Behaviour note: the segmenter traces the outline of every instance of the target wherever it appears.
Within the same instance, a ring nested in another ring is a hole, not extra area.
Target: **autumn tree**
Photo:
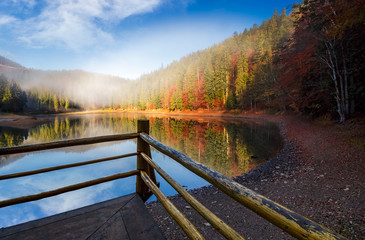
[[[363,60],[360,53],[365,49],[362,43],[364,38],[364,16],[363,12],[364,6],[360,1],[352,0],[348,1],[340,0],[306,0],[299,7],[298,11],[295,32],[292,39],[282,53],[280,84],[281,96],[285,96],[292,102],[289,106],[298,111],[311,108],[311,112],[330,112],[331,104],[328,99],[332,95],[341,124],[355,111],[356,105],[361,106],[355,102],[362,102],[364,91],[362,77],[364,67]]]

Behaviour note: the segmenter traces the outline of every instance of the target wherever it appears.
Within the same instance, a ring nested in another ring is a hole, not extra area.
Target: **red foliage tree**
[[[168,91],[168,97],[166,98],[168,109],[170,109],[171,105],[171,98],[173,94],[176,90],[176,86],[174,84],[173,87],[172,85]]]
[[[185,110],[189,109],[189,98],[188,93],[187,91],[183,91],[182,94],[183,110]]]

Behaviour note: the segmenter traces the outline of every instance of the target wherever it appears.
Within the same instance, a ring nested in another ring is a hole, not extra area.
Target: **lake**
[[[244,174],[257,167],[276,155],[282,147],[282,140],[277,125],[267,121],[242,118],[192,117],[167,116],[155,114],[110,113],[110,114],[63,115],[52,118],[50,122],[28,129],[18,129],[6,127],[0,127],[0,147],[31,144],[69,139],[124,133],[136,132],[138,119],[150,119],[150,135],[157,140],[187,155],[193,159],[231,178]],[[135,192],[135,177],[130,177],[63,194],[53,197],[0,209],[0,227],[5,227],[55,214]],[[0,181],[0,200],[4,200],[51,190],[69,185],[136,169],[136,156],[90,165],[45,173],[14,179]],[[32,170],[60,165],[136,152],[136,140],[89,145],[1,157],[0,164],[0,175]],[[206,181],[187,170],[170,158],[159,153],[152,148],[152,158],[171,176],[187,189],[209,185]],[[176,194],[175,190],[171,187],[157,174],[157,181],[161,183],[160,187],[167,196]],[[149,200],[155,200],[154,196]]]

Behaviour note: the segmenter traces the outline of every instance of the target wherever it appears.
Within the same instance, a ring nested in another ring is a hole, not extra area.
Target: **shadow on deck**
[[[5,228],[0,229],[0,239],[124,239],[128,240],[137,239],[141,240],[146,239],[165,239],[153,219],[149,214],[143,202],[138,194],[132,194],[77,209],[41,219]]]

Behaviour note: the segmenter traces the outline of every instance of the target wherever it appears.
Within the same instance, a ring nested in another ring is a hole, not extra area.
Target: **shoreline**
[[[0,114],[0,127],[8,127],[20,129],[28,129],[47,122],[51,121],[52,120],[48,118],[38,117],[38,115],[28,115],[8,114]]]
[[[42,114],[24,114],[24,115],[9,113],[0,113],[0,127],[9,127],[21,129],[28,129],[44,123],[50,122],[54,117],[59,116],[87,115],[90,114],[122,114],[124,113],[129,114],[134,114],[149,115],[155,117],[171,117],[197,119],[207,118],[218,119],[254,119],[256,118],[269,120],[276,116],[272,116],[262,112],[253,112],[221,111],[198,111],[194,112],[190,111],[181,111],[177,112],[163,111],[134,111],[114,110],[112,111],[108,110],[104,111],[100,110],[93,111],[85,111],[77,112]]]
[[[292,141],[288,141],[286,128],[283,120],[277,120],[276,124],[279,125],[280,133],[283,139],[283,147],[277,155],[258,167],[243,175],[232,178],[236,182],[247,187],[247,184],[254,185],[263,181],[269,181],[277,174],[284,174],[290,171],[297,171],[299,164],[297,160],[298,147],[296,143]],[[238,209],[243,210],[245,207],[231,199],[211,184],[210,185],[188,190],[190,194],[201,202],[207,207],[210,205],[203,202],[208,202],[216,204],[218,201],[223,202],[221,199],[226,200],[226,208],[229,204],[231,209],[225,209],[223,214],[218,208],[214,212],[217,216],[228,213],[231,215],[235,215],[233,209]],[[146,205],[151,215],[152,215],[167,239],[188,239],[179,227],[169,215],[163,213],[164,209],[159,201],[156,200],[146,203]],[[194,220],[190,219],[197,228],[205,237],[210,236],[205,239],[223,239],[204,218],[203,222],[194,222]],[[185,216],[191,215],[194,210],[179,194],[167,197],[181,210]],[[284,239],[286,233],[274,226],[262,218],[261,221],[271,225],[271,232],[277,232],[276,236],[280,236],[280,239]],[[243,236],[247,237],[238,231],[237,226],[229,224],[232,227]],[[261,233],[258,236],[251,239],[263,239]],[[202,219],[197,213],[192,218]],[[258,187],[250,188],[257,193]],[[261,116],[262,119],[267,120],[272,120]],[[170,223],[174,227],[167,227]],[[224,206],[221,202],[218,206]],[[227,223],[227,221],[222,218],[221,219]],[[168,224],[164,222],[168,219]],[[249,211],[246,207],[245,211]]]
[[[365,162],[364,151],[349,146],[338,136],[347,130],[337,126],[325,127],[311,123],[297,117],[283,116],[261,116],[262,118],[276,122],[280,128],[280,132],[283,138],[283,148],[278,155],[257,168],[243,175],[233,178],[237,182],[270,199],[350,239],[364,239],[365,233],[365,205],[365,195],[358,195],[365,190],[364,182]],[[209,186],[188,190],[194,197],[244,237],[248,239],[295,239],[291,236],[236,202],[213,186]],[[167,239],[187,239],[184,233],[176,223],[166,212],[159,202],[154,201],[146,204],[150,213],[154,218]],[[207,239],[222,239],[222,236],[178,195],[168,197],[173,203],[197,228]],[[347,161],[342,161],[343,155],[348,155]],[[327,140],[323,143],[319,137]],[[353,156],[348,154],[353,152]]]
[[[314,122],[299,116],[258,114],[248,113],[250,114],[230,115],[229,119],[262,119],[274,122],[279,126],[283,141],[283,148],[278,155],[257,168],[246,174],[234,178],[234,180],[248,188],[338,233],[343,235],[349,239],[364,239],[365,233],[365,165],[365,148],[362,144],[365,140],[365,116],[350,120],[343,125]],[[190,190],[193,196],[239,233],[247,239],[294,239],[289,235],[236,202],[212,186],[208,186]],[[164,233],[167,239],[186,239],[185,235],[179,227],[158,202],[151,202],[146,204],[150,213]],[[183,212],[207,239],[221,239],[222,237],[179,196],[170,196],[171,201]],[[50,121],[44,115],[39,119],[28,116],[7,114],[0,117],[0,126],[3,118],[3,123],[20,124],[21,120],[29,121],[33,124],[37,121]],[[223,118],[228,115],[219,113],[208,117]],[[193,116],[179,113],[171,115],[191,118]],[[18,121],[13,121],[14,116],[19,116]],[[141,114],[155,114],[143,112]]]
[[[191,110],[183,111],[179,111],[157,110],[151,110],[147,111],[137,110],[91,110],[87,111],[72,112],[56,114],[59,115],[77,115],[96,114],[111,113],[109,114],[128,113],[136,114],[159,115],[171,116],[192,117],[216,117],[239,118],[243,118],[247,117],[256,116],[269,115],[262,111],[255,111],[257,112],[249,111],[238,111],[234,110],[230,111],[224,110],[226,111],[215,111],[205,110],[189,111]]]

